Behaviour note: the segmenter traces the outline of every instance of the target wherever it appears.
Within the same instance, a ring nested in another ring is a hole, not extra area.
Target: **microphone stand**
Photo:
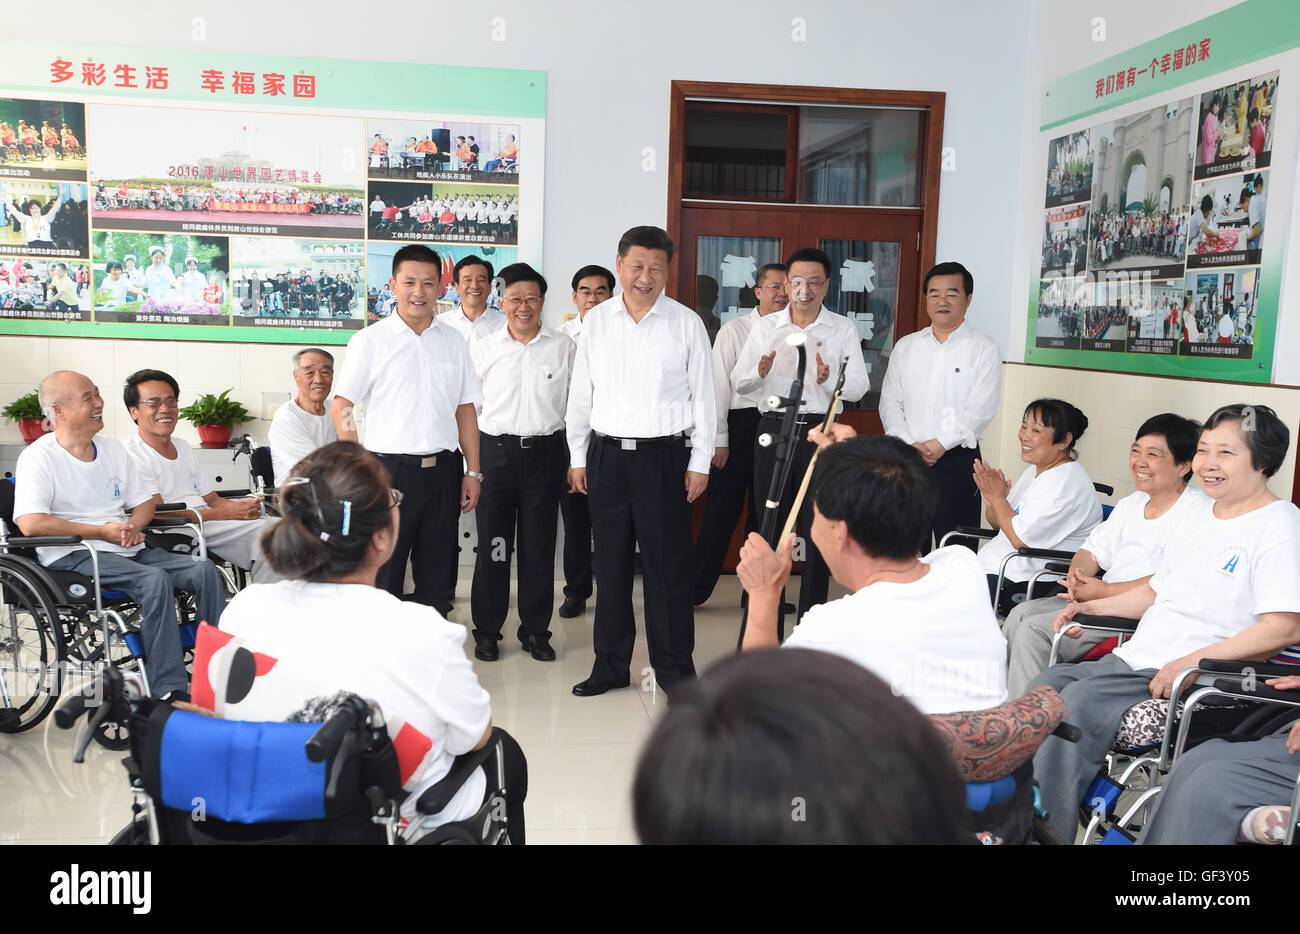
[[[806,339],[803,334],[797,334],[786,340],[797,350],[796,372],[787,397],[772,396],[768,398],[769,410],[784,409],[780,431],[775,437],[768,432],[758,437],[758,444],[763,447],[773,447],[774,463],[767,497],[765,501],[760,528],[760,533],[775,550],[777,546],[780,500],[790,472],[797,443],[797,417],[802,396],[807,364]],[[741,650],[747,625],[748,603],[742,614],[736,652]],[[783,637],[783,615],[778,610],[778,643]]]

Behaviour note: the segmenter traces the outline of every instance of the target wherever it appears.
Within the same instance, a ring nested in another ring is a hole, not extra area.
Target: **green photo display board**
[[[1286,200],[1272,197],[1275,182],[1286,192],[1292,183],[1271,169],[1295,157],[1274,158],[1274,146],[1289,151],[1296,133],[1279,78],[1287,68],[1263,60],[1300,48],[1300,21],[1286,0],[1251,0],[1055,81],[1044,88],[1041,131],[1048,158],[1043,190],[1041,235],[1030,291],[1025,361],[1038,364],[1260,383],[1270,382],[1278,312],[1284,237],[1291,218]]]
[[[519,259],[540,263],[545,91],[544,72],[6,41],[6,72],[0,87],[0,334],[181,340],[344,344],[355,331],[390,313],[394,302],[387,286],[393,253],[408,243],[424,243],[439,253],[443,266],[443,305],[455,303],[450,269],[467,254],[487,257],[497,269]]]

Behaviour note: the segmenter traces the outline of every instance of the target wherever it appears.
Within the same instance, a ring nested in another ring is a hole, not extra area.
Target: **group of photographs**
[[[1273,140],[1278,74],[1273,72],[1052,139],[1049,144],[1035,344],[1040,348],[1242,359],[1252,358],[1258,321],[1258,291]]]
[[[269,114],[0,98],[0,319],[355,330],[390,314],[396,303],[388,284],[394,252],[412,241],[431,246],[444,261],[442,307],[458,302],[450,272],[458,259],[479,254],[499,268],[518,258],[519,126],[289,114]]]

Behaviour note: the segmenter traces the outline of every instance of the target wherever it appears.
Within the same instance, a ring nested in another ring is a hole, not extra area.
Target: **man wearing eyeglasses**
[[[780,434],[782,413],[769,407],[770,397],[788,395],[797,369],[797,350],[786,343],[789,336],[799,332],[806,336],[807,367],[799,409],[797,440],[788,477],[780,496],[782,522],[793,506],[794,494],[817,447],[805,438],[810,429],[821,424],[831,404],[842,359],[847,358],[842,402],[858,401],[869,389],[869,372],[856,327],[846,316],[834,314],[823,305],[833,270],[830,258],[819,248],[806,248],[795,251],[786,262],[788,307],[756,321],[731,373],[734,392],[757,396],[760,418],[756,433]],[[830,572],[809,533],[812,522],[812,498],[805,498],[796,521],[803,546],[798,616],[827,599]],[[756,446],[754,479],[757,496],[767,497],[775,464],[775,446]]]
[[[139,431],[125,442],[126,449],[146,485],[156,490],[155,505],[184,503],[186,508],[201,517],[204,540],[208,551],[249,572],[253,583],[270,583],[281,579],[263,558],[260,546],[261,536],[278,520],[262,516],[259,497],[234,499],[221,497],[205,481],[192,448],[186,440],[173,436],[178,418],[178,385],[174,378],[162,371],[146,369],[138,371],[127,378],[124,389],[124,402]]]
[[[935,546],[957,525],[979,526],[981,497],[973,479],[973,465],[980,456],[979,439],[996,413],[1001,397],[1001,360],[998,345],[964,321],[973,297],[973,276],[961,263],[945,262],[932,267],[923,280],[923,293],[931,326],[899,340],[891,355],[881,390],[880,413],[885,433],[901,438],[917,449],[933,471],[940,495],[932,528]]]
[[[754,484],[754,449],[759,414],[757,393],[739,394],[732,388],[732,371],[756,321],[776,313],[788,304],[786,289],[786,265],[773,263],[762,266],[757,272],[754,290],[758,305],[750,313],[741,315],[723,325],[716,336],[713,347],[714,377],[717,408],[717,438],[705,510],[694,546],[695,585],[694,602],[697,607],[707,601],[718,581],[734,529],[748,502],[746,533],[758,530],[758,514]]]
[[[561,495],[560,507],[564,528],[564,600],[558,612],[562,618],[575,618],[583,614],[593,591],[593,573],[591,552],[592,530],[587,498],[584,494],[570,490],[566,479]],[[574,274],[571,284],[573,301],[578,314],[562,324],[560,331],[576,343],[581,333],[583,321],[590,310],[612,296],[615,282],[614,274],[604,267],[592,264],[583,267]]]
[[[518,637],[524,649],[538,661],[553,661],[556,655],[549,643],[549,626],[554,603],[554,566],[559,499],[569,460],[563,424],[576,345],[570,338],[542,325],[542,310],[547,288],[546,279],[525,263],[514,263],[501,271],[502,302],[507,325],[471,344],[471,356],[484,393],[479,419],[481,456],[487,477],[476,511],[478,545],[471,596],[476,659],[494,662],[499,656],[498,640],[509,609],[511,555],[518,535]]]

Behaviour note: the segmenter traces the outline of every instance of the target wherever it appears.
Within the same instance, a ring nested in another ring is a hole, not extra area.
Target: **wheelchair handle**
[[[83,694],[79,693],[71,696],[56,709],[54,715],[56,725],[62,729],[69,729],[73,727],[78,719],[86,712],[88,698]]]
[[[347,735],[356,727],[358,712],[354,706],[344,703],[333,713],[307,742],[305,749],[308,760],[314,763],[319,763],[325,761],[339,750]]]

